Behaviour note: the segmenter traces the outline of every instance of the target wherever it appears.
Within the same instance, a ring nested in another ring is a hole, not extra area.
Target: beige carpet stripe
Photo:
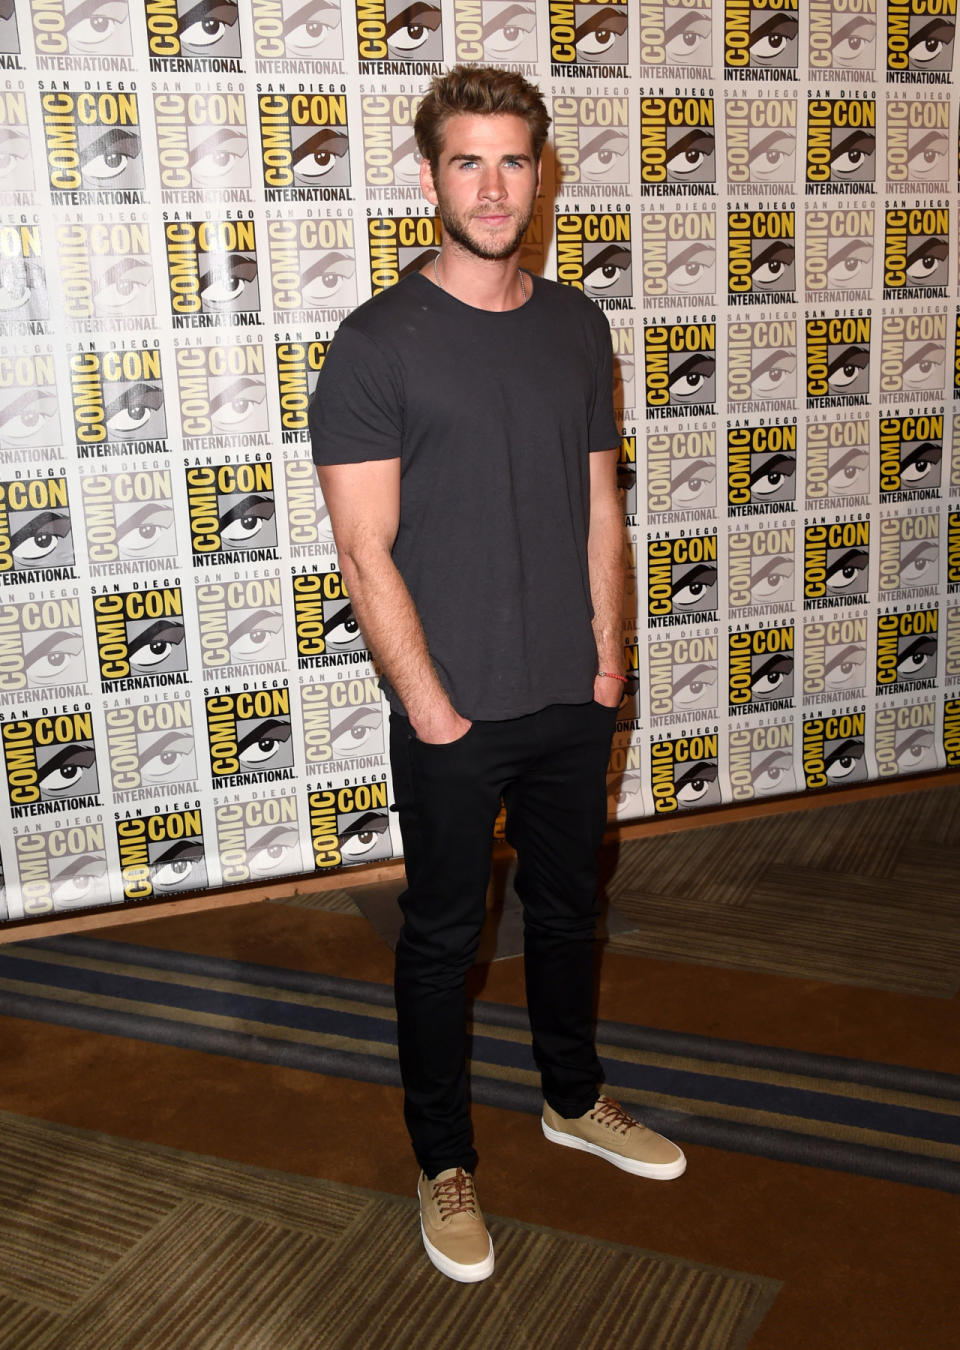
[[[41,1308],[16,1300],[0,1292],[0,1346],[27,1350],[36,1345],[40,1338],[48,1334],[57,1325],[55,1316]]]

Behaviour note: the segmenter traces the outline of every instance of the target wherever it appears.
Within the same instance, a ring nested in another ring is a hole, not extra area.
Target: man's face
[[[422,162],[420,180],[424,195],[439,211],[445,236],[476,257],[492,260],[506,260],[516,252],[531,218],[540,182],[540,165],[534,160],[531,133],[523,118],[510,114],[483,115],[461,113],[447,120],[436,175],[427,160]]]

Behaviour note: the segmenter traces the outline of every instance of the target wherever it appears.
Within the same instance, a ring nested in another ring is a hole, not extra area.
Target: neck
[[[472,307],[492,311],[506,311],[518,308],[526,302],[531,290],[531,285],[518,266],[519,250],[506,260],[480,259],[471,254],[462,257],[446,246],[421,271],[442,290]]]

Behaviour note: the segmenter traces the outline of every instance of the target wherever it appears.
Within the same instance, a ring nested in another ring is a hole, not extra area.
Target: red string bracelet
[[[625,685],[629,683],[628,678],[622,675],[609,672],[598,672],[598,678],[612,678],[621,682]]]

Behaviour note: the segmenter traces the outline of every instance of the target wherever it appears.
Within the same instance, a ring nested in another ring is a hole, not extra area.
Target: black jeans
[[[506,835],[518,858],[515,886],[523,905],[526,994],[535,1056],[547,1102],[564,1117],[578,1116],[593,1107],[603,1075],[593,1040],[594,949],[597,909],[596,857],[606,820],[605,774],[617,710],[593,703],[550,706],[528,716],[501,722],[475,722],[461,740],[438,746],[418,741],[405,717],[391,716],[391,763],[409,887],[399,899],[405,921],[397,944],[395,978],[399,1056],[404,1092],[404,1115],[418,1161],[428,1177],[452,1166],[474,1171],[466,1065],[466,977],[475,960],[485,916],[485,897],[490,875],[492,834],[502,795],[506,808]]]

